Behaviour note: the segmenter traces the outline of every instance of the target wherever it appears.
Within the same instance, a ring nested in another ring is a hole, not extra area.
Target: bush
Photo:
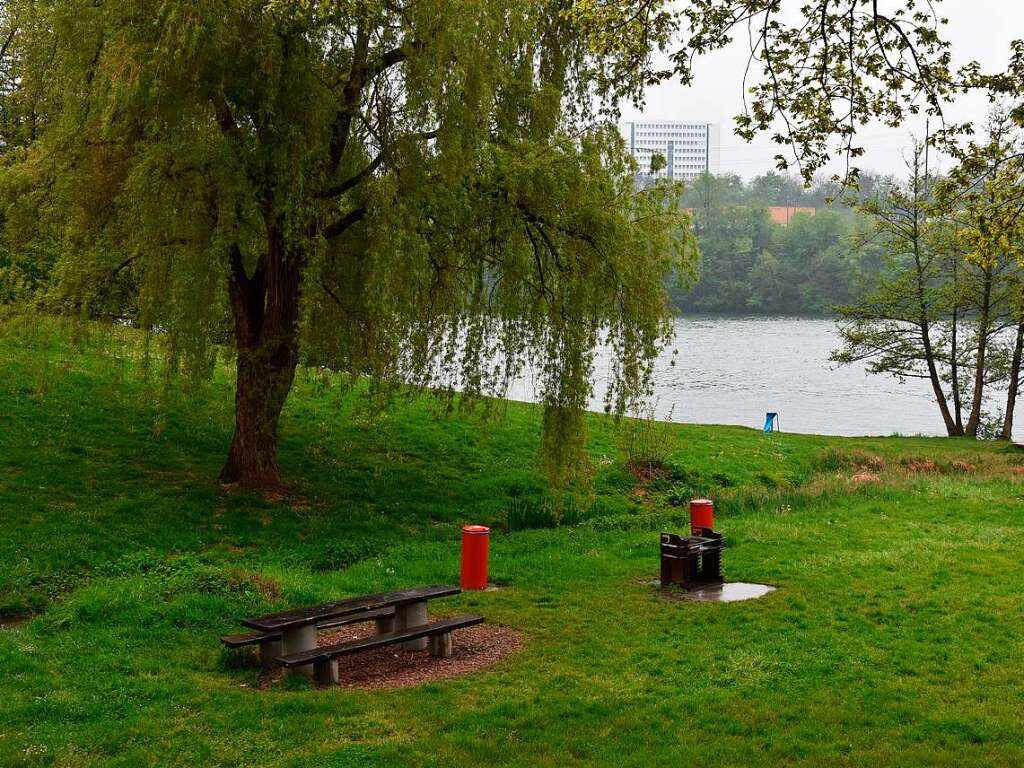
[[[655,417],[653,404],[643,413],[635,417],[622,421],[620,429],[620,445],[627,458],[627,466],[638,480],[649,480],[667,474],[668,458],[677,448],[677,436],[671,421],[671,412],[664,422]]]

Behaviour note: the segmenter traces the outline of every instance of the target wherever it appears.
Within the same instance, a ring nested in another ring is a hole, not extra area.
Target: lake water
[[[778,412],[781,431],[838,435],[942,435],[946,433],[928,381],[916,379],[901,383],[892,377],[868,374],[863,365],[837,366],[828,359],[840,342],[832,319],[692,317],[677,320],[675,342],[657,361],[655,377],[656,395],[655,411],[658,417],[684,423],[726,424],[762,428],[766,411]],[[599,395],[608,371],[607,359],[599,359],[596,368]],[[520,385],[510,395],[519,399],[530,399],[528,387]],[[1024,415],[1018,407],[1015,439],[1021,440]],[[603,409],[598,396],[592,404],[594,411]]]

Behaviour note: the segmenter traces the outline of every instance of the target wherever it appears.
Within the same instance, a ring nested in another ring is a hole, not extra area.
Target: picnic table
[[[483,621],[481,617],[463,617],[453,625],[452,620],[429,625],[427,606],[429,600],[455,595],[462,591],[456,586],[434,585],[352,598],[313,606],[242,619],[241,624],[259,631],[251,636],[253,643],[279,639],[281,651],[276,660],[284,666],[309,675],[316,673],[318,678],[337,674],[324,666],[338,656],[382,645],[401,643],[403,648],[410,650],[424,650],[436,639],[442,642],[436,655],[450,655],[450,630]],[[377,622],[378,636],[372,640],[352,641],[327,648],[318,648],[318,628],[371,619]]]

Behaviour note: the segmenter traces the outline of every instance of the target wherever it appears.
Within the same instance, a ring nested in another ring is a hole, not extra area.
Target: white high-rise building
[[[673,181],[692,179],[704,173],[718,174],[720,163],[720,125],[704,122],[665,120],[646,120],[623,123],[620,127],[630,154],[638,161],[640,178],[668,178]],[[652,156],[657,153],[665,157],[666,167],[654,174],[650,172]]]

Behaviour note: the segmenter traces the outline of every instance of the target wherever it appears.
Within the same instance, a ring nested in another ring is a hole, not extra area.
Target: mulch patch
[[[455,631],[453,635],[453,655],[448,659],[432,657],[428,651],[406,651],[397,646],[374,649],[338,659],[339,686],[350,688],[376,689],[412,687],[429,682],[457,677],[491,666],[520,649],[523,644],[522,636],[512,629],[492,624],[482,624]],[[374,625],[370,623],[343,627],[319,635],[319,646],[331,645],[369,636],[375,633]]]
[[[6,616],[0,617],[0,631],[19,630],[26,626],[32,619],[32,615],[23,615],[19,616]]]
[[[634,476],[640,484],[647,484],[671,475],[671,470],[658,462],[633,461],[627,462],[627,468]]]

